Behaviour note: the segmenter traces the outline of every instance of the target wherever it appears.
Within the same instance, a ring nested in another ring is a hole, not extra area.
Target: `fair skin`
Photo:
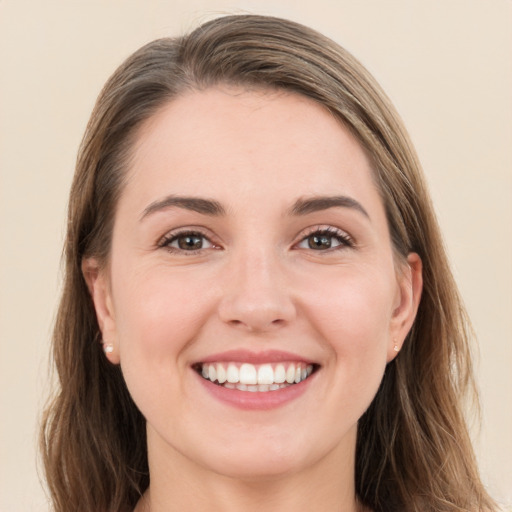
[[[354,487],[354,463],[357,422],[374,397],[387,363],[394,358],[413,322],[421,292],[421,262],[415,253],[399,263],[394,257],[383,205],[372,178],[371,164],[358,143],[337,120],[314,102],[296,94],[217,87],[200,92],[188,92],[162,108],[140,131],[117,210],[109,262],[103,267],[92,257],[82,265],[94,301],[104,342],[115,347],[106,357],[121,367],[132,397],[146,419],[151,485],[136,510],[167,511],[358,511]],[[270,367],[277,383],[277,366],[300,368],[302,383],[283,383],[277,390],[252,385],[230,389],[214,380],[220,366],[239,368],[245,363],[256,370]]]

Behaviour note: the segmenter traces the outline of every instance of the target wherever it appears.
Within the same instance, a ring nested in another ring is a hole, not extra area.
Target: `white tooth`
[[[259,384],[258,387],[258,391],[261,392],[265,392],[269,391],[270,387],[270,385],[266,384]]]
[[[251,364],[245,363],[240,366],[239,377],[240,383],[252,385],[250,384],[257,384],[257,374],[255,366]]]
[[[274,382],[277,383],[284,383],[286,379],[286,372],[284,367],[282,364],[278,364],[275,369],[274,372]]]
[[[227,382],[222,385],[226,388],[231,389],[236,389],[235,384]]]
[[[230,383],[238,383],[239,381],[239,371],[237,367],[233,364],[229,364],[227,370],[226,380]]]
[[[209,375],[208,377],[210,381],[215,382],[217,377],[216,372],[215,366],[214,364],[210,364],[209,367]]]
[[[247,391],[248,386],[245,384],[243,384],[239,383],[238,385],[237,383],[236,389],[243,391]]]
[[[301,381],[306,379],[308,375],[307,370],[306,368],[302,368],[301,373]]]
[[[218,382],[222,384],[223,383],[225,382],[227,378],[226,374],[226,370],[225,370],[223,365],[221,364],[217,364],[216,368],[217,378]]]
[[[272,391],[274,391],[280,389],[281,387],[280,385],[276,383],[277,384],[273,384],[269,386],[269,390]]]
[[[299,364],[296,369],[295,377],[294,381],[295,383],[299,383],[301,380],[301,368]]]
[[[209,365],[207,364],[203,364],[202,367],[202,376],[206,379],[210,378],[209,377]]]
[[[258,385],[248,385],[247,387],[247,391],[250,392],[258,392]]]
[[[313,370],[313,366],[312,365],[308,365],[306,369],[307,371],[307,375],[309,376],[311,375]]]
[[[290,384],[294,383],[295,379],[295,365],[291,363],[286,372],[286,382]]]
[[[274,382],[274,372],[270,364],[266,364],[259,367],[257,375],[257,380],[258,384],[273,384]]]

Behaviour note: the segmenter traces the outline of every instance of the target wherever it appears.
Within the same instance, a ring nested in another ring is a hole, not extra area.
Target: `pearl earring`
[[[103,349],[105,354],[111,354],[114,350],[114,345],[110,343],[104,343],[103,345]]]

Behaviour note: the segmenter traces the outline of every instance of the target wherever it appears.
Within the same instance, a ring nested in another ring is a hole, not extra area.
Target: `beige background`
[[[47,382],[48,341],[58,294],[59,268],[67,195],[77,148],[96,95],[109,74],[130,53],[150,39],[183,32],[218,13],[248,11],[285,16],[315,27],[347,47],[374,73],[394,101],[405,120],[423,162],[460,286],[480,341],[479,379],[483,401],[483,429],[474,435],[484,478],[492,493],[504,502],[512,503],[512,19],[512,0],[320,0],[228,1],[86,0],[80,1],[0,0],[0,430],[0,512],[44,511],[48,506],[36,472],[36,429]]]

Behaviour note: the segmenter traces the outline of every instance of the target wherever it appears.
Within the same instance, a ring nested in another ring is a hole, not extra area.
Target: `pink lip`
[[[305,392],[316,377],[316,371],[307,379],[301,382],[278,390],[265,392],[252,392],[226,388],[203,378],[197,371],[193,369],[202,386],[215,398],[233,407],[246,410],[266,410],[279,407],[299,397]],[[300,355],[291,352],[271,350],[255,352],[244,349],[238,349],[212,354],[194,364],[192,368],[199,363],[205,363],[226,362],[259,364],[285,362],[299,362],[319,366],[315,362]]]
[[[254,352],[246,350],[232,350],[210,355],[198,362],[205,363],[211,363],[224,361],[257,364],[284,362],[303,362],[307,364],[314,364],[314,362],[299,355],[289,352],[270,350],[266,351]]]
[[[230,406],[245,410],[270,410],[284,405],[298,398],[305,393],[316,377],[317,373],[313,373],[310,377],[301,382],[279,390],[264,392],[252,392],[226,388],[203,378],[195,372],[198,380],[214,398],[223,402]]]

